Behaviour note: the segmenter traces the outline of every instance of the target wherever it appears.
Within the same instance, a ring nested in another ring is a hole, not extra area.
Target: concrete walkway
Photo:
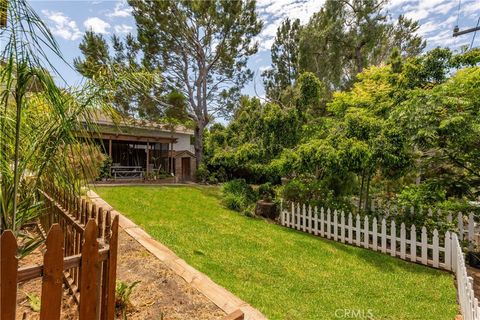
[[[111,209],[112,215],[119,215],[119,219],[120,227],[124,230],[146,249],[165,264],[188,283],[203,294],[226,313],[229,314],[239,309],[245,313],[245,320],[262,320],[267,319],[262,313],[224,288],[215,283],[207,276],[186,263],[184,260],[179,258],[173,251],[154,239],[138,226],[119,212],[113,209],[112,207],[93,191],[89,191],[87,195],[93,203],[106,209]]]

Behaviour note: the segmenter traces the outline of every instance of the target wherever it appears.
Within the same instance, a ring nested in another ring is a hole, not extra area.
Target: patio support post
[[[173,148],[173,142],[171,142],[170,145],[171,145],[170,154],[171,161],[170,162],[170,173],[173,173],[174,171],[174,165]]]
[[[109,145],[108,154],[111,159],[112,159],[112,139],[109,139]]]
[[[149,170],[149,146],[150,146],[148,141],[147,140],[146,151],[146,172],[148,176]]]

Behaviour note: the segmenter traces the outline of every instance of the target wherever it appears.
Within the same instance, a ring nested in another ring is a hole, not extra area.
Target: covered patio
[[[175,175],[175,159],[173,155],[173,145],[177,140],[174,138],[165,138],[141,136],[133,136],[122,134],[110,134],[100,133],[100,137],[96,140],[102,145],[105,152],[112,160],[111,175],[113,179],[126,178],[145,178],[152,174],[166,174]]]

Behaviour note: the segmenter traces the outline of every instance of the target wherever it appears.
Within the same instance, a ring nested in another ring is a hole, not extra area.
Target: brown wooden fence
[[[39,192],[45,203],[45,211],[40,220],[40,228],[46,237],[46,250],[44,254],[43,265],[18,268],[17,249],[17,241],[12,232],[8,230],[3,232],[0,239],[0,300],[1,304],[0,313],[0,320],[15,320],[17,290],[18,284],[27,281],[42,277],[41,303],[40,320],[53,320],[60,319],[60,314],[62,298],[62,287],[64,283],[78,304],[79,316],[81,320],[101,319],[108,320],[114,319],[115,309],[115,290],[118,238],[118,216],[112,220],[110,212],[96,207],[85,200],[71,196],[67,196],[54,188]]]

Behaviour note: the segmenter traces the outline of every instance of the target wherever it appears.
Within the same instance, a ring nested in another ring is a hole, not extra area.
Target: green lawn
[[[260,310],[270,319],[347,319],[345,310],[353,310],[363,316],[355,319],[368,319],[369,310],[374,319],[446,319],[453,320],[456,314],[456,294],[452,274],[395,259],[390,256],[330,241],[289,229],[257,219],[249,218],[223,208],[220,203],[220,190],[214,187],[103,187],[96,190],[99,195],[190,264],[205,273],[215,281]]]

